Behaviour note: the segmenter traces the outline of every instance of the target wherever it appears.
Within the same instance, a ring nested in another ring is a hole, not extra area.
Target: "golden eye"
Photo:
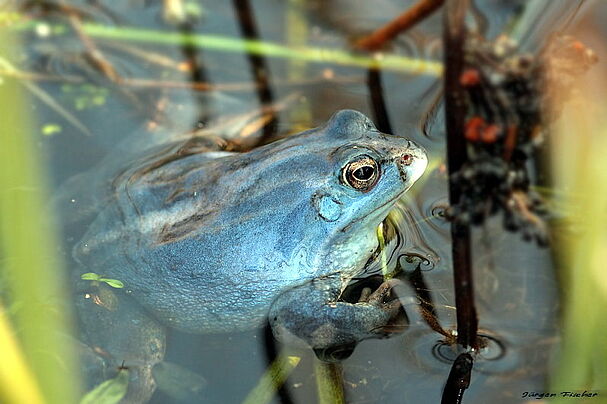
[[[368,156],[360,156],[355,160],[347,164],[342,171],[342,181],[355,189],[363,191],[367,191],[375,185],[379,176],[379,169],[376,161]]]

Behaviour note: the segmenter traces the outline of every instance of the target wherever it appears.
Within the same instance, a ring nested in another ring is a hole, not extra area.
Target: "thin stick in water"
[[[465,139],[463,135],[465,122],[466,108],[459,79],[464,67],[464,47],[466,36],[464,18],[469,5],[469,0],[452,0],[447,3],[444,16],[445,74],[445,106],[446,120],[448,169],[450,178],[461,169],[468,158]],[[457,342],[464,347],[478,348],[477,336],[478,322],[474,299],[470,243],[470,229],[468,225],[460,225],[452,222],[451,226],[455,300],[457,312]],[[457,205],[460,199],[460,193],[453,183],[449,183],[449,195],[451,205]]]

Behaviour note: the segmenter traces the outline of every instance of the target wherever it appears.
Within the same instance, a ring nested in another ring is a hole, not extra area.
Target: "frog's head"
[[[340,224],[343,232],[361,227],[374,229],[384,218],[402,194],[410,188],[423,173],[427,165],[427,156],[423,149],[411,141],[400,137],[380,133],[366,116],[356,111],[346,110],[336,113],[321,131],[330,146],[327,154],[330,170],[325,182],[313,196],[312,202],[320,219],[329,222]]]
[[[325,239],[317,239],[321,250],[335,258],[330,261],[348,265],[351,259],[353,265],[365,261],[377,245],[376,228],[394,206],[399,198],[419,179],[426,169],[428,161],[425,151],[413,142],[404,138],[379,132],[370,120],[361,113],[350,110],[343,110],[335,114],[325,126],[302,136],[312,143],[323,146],[321,150],[312,151],[322,163],[324,173],[310,171],[314,190],[309,194],[316,225],[324,230]],[[300,175],[306,176],[305,170]]]

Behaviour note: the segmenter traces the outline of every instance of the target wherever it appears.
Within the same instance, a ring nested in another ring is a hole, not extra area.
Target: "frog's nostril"
[[[411,165],[413,161],[413,156],[410,154],[405,154],[401,156],[400,161],[401,164],[407,166]]]

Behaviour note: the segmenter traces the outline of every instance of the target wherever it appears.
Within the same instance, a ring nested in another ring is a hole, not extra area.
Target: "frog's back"
[[[128,291],[166,323],[186,331],[201,332],[246,329],[258,324],[278,292],[286,287],[312,278],[314,273],[302,271],[307,259],[305,250],[295,251],[302,243],[297,241],[296,229],[304,228],[308,217],[302,215],[310,198],[302,197],[303,179],[294,178],[266,193],[267,197],[257,196],[254,203],[242,200],[245,179],[225,179],[232,173],[237,176],[242,166],[247,164],[247,157],[242,154],[208,151],[198,151],[194,153],[160,153],[142,160],[120,173],[108,188],[108,202],[91,225],[80,243],[75,247],[74,256],[85,271],[95,271],[123,281]],[[299,253],[301,260],[296,268],[290,268],[290,259]]]

